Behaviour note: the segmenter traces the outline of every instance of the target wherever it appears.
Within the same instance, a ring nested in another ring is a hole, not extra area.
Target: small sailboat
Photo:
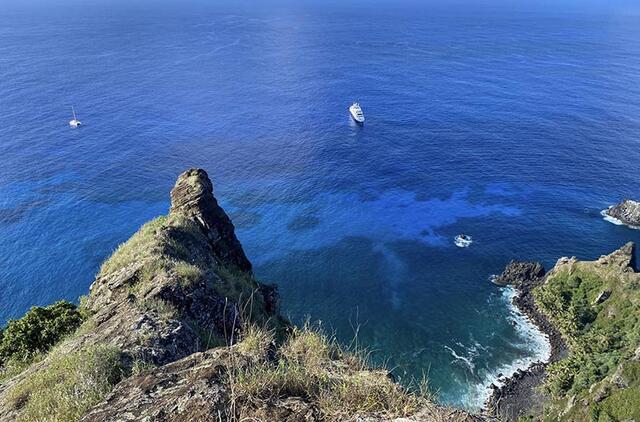
[[[82,124],[78,119],[77,119],[74,107],[72,105],[72,111],[73,119],[69,121],[69,126],[72,128],[76,128]]]
[[[349,113],[350,111],[351,116],[355,122],[361,125],[363,125],[365,120],[364,115],[360,106],[358,102],[354,102],[349,108]]]

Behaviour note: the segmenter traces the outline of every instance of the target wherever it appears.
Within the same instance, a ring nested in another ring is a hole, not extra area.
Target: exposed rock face
[[[635,259],[635,245],[633,242],[629,242],[621,248],[608,255],[601,256],[594,264],[598,266],[611,266],[619,269],[624,272],[631,273],[637,271]]]
[[[139,421],[143,420],[156,421],[206,421],[219,412],[225,413],[229,397],[229,392],[223,382],[229,358],[228,349],[220,348],[207,352],[193,354],[181,360],[130,378],[120,383],[104,402],[90,410],[81,420],[85,422],[122,421]]]
[[[180,175],[171,193],[171,199],[172,203],[170,213],[175,213],[187,216],[199,222],[206,236],[211,244],[213,254],[224,264],[233,266],[242,271],[251,271],[252,267],[235,235],[235,229],[230,219],[224,211],[218,204],[213,194],[213,184],[204,170],[194,168],[186,171]]]
[[[604,290],[600,292],[594,301],[593,304],[597,305],[602,303],[609,298],[611,294],[611,290]]]
[[[546,365],[551,362],[555,362],[567,355],[566,346],[559,332],[540,311],[536,305],[531,290],[545,281],[545,271],[541,263],[511,261],[506,267],[503,273],[496,277],[493,282],[500,285],[513,285],[517,290],[517,294],[513,299],[514,305],[524,314],[544,333],[548,336],[551,346],[551,354],[549,362],[541,362],[535,363],[524,371],[519,371],[503,383],[502,387],[492,386],[493,391],[486,405],[488,412],[499,417],[503,421],[518,421],[520,417],[526,414],[541,414],[545,399],[538,389],[544,379]]]
[[[251,273],[251,267],[234,232],[233,225],[214,197],[212,183],[202,169],[191,169],[181,175],[171,193],[172,204],[169,215],[146,224],[104,263],[82,308],[91,315],[77,333],[56,346],[58,356],[94,345],[107,345],[115,349],[122,362],[122,376],[96,399],[80,419],[85,422],[120,421],[306,421],[351,420],[384,421],[493,421],[493,417],[468,414],[464,411],[443,408],[422,397],[411,395],[394,382],[387,371],[367,369],[357,357],[345,353],[317,334],[306,332],[297,337],[290,333],[288,323],[278,315],[278,288],[256,282]],[[21,373],[0,384],[0,421],[14,421],[30,401],[30,394],[17,401],[7,400],[13,388],[45,372],[56,363],[51,353]],[[375,411],[351,409],[371,402],[378,406]],[[71,395],[74,401],[83,391],[74,383]],[[287,340],[277,344],[277,333],[289,332]],[[392,410],[385,403],[401,404]],[[412,416],[399,419],[392,417],[399,414]],[[235,389],[244,379],[243,390]],[[52,420],[60,420],[59,415],[52,415]],[[407,402],[411,412],[404,411]],[[341,397],[346,393],[352,401]]]
[[[103,269],[92,286],[86,307],[95,313],[93,318],[99,329],[95,331],[99,341],[115,344],[135,358],[159,364],[164,364],[205,349],[212,339],[221,338],[232,341],[232,336],[244,324],[237,299],[222,293],[224,286],[237,281],[226,279],[228,273],[238,272],[248,289],[245,299],[255,293],[266,306],[261,310],[267,316],[275,316],[277,299],[275,290],[268,295],[268,310],[262,292],[270,291],[267,287],[256,282],[250,277],[251,266],[235,234],[233,225],[214,197],[212,191],[212,184],[204,170],[192,168],[180,175],[171,193],[172,204],[169,216],[148,230],[143,229],[136,236],[143,238],[129,250],[125,247],[115,253],[110,260],[131,262],[124,266],[120,265],[110,271]]]
[[[518,286],[522,284],[530,284],[539,280],[545,275],[545,271],[542,265],[536,262],[527,262],[511,261],[502,273],[493,280],[494,283],[501,285],[511,285]]]
[[[640,227],[640,202],[628,199],[622,200],[622,202],[611,207],[605,211],[607,215],[616,219],[627,225],[636,227]]]

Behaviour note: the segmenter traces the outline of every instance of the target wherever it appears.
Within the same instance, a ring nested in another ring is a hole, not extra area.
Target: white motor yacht
[[[76,128],[82,124],[77,118],[76,115],[73,105],[72,107],[72,111],[73,119],[69,121],[69,124],[71,128]]]
[[[361,108],[358,102],[354,102],[349,108],[349,111],[354,121],[361,125],[364,124],[365,118]]]

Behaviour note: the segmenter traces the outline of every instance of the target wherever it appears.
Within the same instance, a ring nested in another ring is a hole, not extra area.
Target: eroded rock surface
[[[17,399],[7,400],[11,392],[49,370],[61,356],[98,345],[105,345],[116,351],[121,375],[81,412],[83,422],[114,421],[329,421],[357,420],[378,421],[490,421],[491,417],[438,406],[427,398],[413,395],[394,382],[386,370],[369,368],[359,358],[343,351],[329,340],[316,333],[302,330],[293,335],[290,325],[278,314],[278,292],[276,287],[257,282],[253,277],[250,264],[235,234],[234,226],[213,195],[213,185],[203,169],[191,169],[180,175],[171,193],[170,214],[147,223],[103,264],[81,309],[89,315],[77,333],[56,346],[56,350],[18,374],[0,384],[0,421],[13,421],[22,416],[31,399],[43,391],[32,390]],[[83,389],[73,383],[71,396],[81,398]],[[62,421],[53,407],[49,421]]]
[[[536,262],[529,262],[511,261],[506,267],[503,273],[494,278],[493,282],[500,285],[511,285],[518,286],[522,284],[530,284],[539,280],[545,275],[545,271],[542,265]]]
[[[194,168],[182,173],[179,177],[171,193],[171,214],[180,214],[191,218],[199,223],[211,246],[211,251],[223,264],[233,266],[242,271],[251,271],[252,266],[247,258],[239,241],[235,235],[235,229],[231,221],[225,212],[218,204],[213,194],[213,185],[205,171],[201,169]]]
[[[611,207],[605,211],[607,215],[616,219],[627,225],[635,227],[640,227],[640,202],[629,199],[626,199],[621,202]]]

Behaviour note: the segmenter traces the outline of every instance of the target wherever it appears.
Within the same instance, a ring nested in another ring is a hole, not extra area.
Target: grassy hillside
[[[546,283],[534,290],[536,302],[546,315],[557,325],[570,348],[569,357],[549,366],[545,390],[553,398],[546,410],[546,420],[585,421],[640,421],[640,275],[633,271],[633,245],[628,245],[619,251],[593,262],[581,262],[574,259],[561,261],[548,276]]]

